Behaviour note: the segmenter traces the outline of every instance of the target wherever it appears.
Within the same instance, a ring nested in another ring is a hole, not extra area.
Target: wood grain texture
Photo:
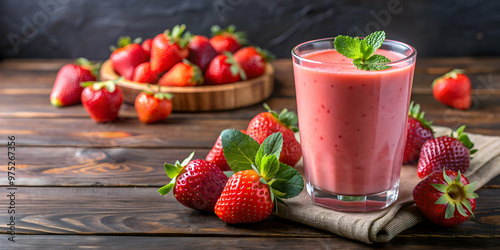
[[[164,163],[173,163],[178,160],[182,162],[191,152],[195,151],[195,159],[204,159],[209,149],[180,149],[146,148],[103,148],[81,147],[16,147],[17,163],[15,172],[17,176],[16,185],[26,186],[148,186],[161,187],[170,181],[164,170]],[[7,176],[7,166],[0,163],[0,175]],[[0,185],[8,185],[8,178],[0,178]]]
[[[201,212],[187,208],[176,201],[172,194],[163,197],[156,192],[157,188],[139,187],[135,188],[97,187],[19,187],[16,191],[19,206],[16,210],[17,220],[16,232],[20,234],[61,234],[132,235],[145,234],[170,236],[183,235],[206,235],[235,236],[239,235],[265,237],[331,237],[330,233],[289,221],[273,216],[259,223],[243,225],[232,225],[224,223],[214,214],[210,212]],[[477,203],[482,205],[476,208],[475,213],[476,217],[465,222],[458,227],[444,228],[425,224],[402,232],[399,236],[411,236],[418,235],[430,237],[449,237],[464,238],[485,236],[492,238],[500,238],[500,211],[496,210],[500,199],[496,189],[482,189],[478,191],[479,196]],[[6,210],[0,210],[0,218],[5,218],[8,214]],[[0,229],[3,232],[7,230],[7,226],[2,222]],[[5,197],[7,190],[1,189],[0,194]]]
[[[118,250],[135,249],[146,249],[150,250],[161,249],[193,249],[194,247],[202,249],[293,249],[301,250],[311,248],[319,250],[340,249],[413,249],[448,249],[459,242],[460,248],[467,249],[474,249],[480,247],[483,249],[493,249],[500,245],[500,239],[490,239],[479,242],[477,238],[467,238],[439,237],[422,239],[417,237],[404,237],[396,236],[391,242],[384,244],[367,245],[334,236],[324,237],[300,237],[296,238],[288,237],[239,237],[235,236],[231,237],[165,237],[129,236],[125,237],[117,236],[86,236],[64,235],[18,235],[16,243],[7,242],[5,247],[15,247],[28,250],[35,249],[40,249],[40,241],[48,249],[91,249],[95,248],[102,249]]]

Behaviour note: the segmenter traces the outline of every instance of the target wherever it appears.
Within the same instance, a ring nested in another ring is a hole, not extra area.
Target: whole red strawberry
[[[153,39],[151,38],[147,38],[149,39],[144,40],[141,45],[144,50],[150,52],[151,52],[151,47]]]
[[[200,35],[196,35],[191,38],[188,44],[189,51],[189,55],[188,59],[193,63],[198,66],[199,66],[202,71],[205,72],[208,65],[213,58],[219,54],[215,50],[210,43],[208,38]]]
[[[130,37],[120,37],[118,44],[118,48],[111,47],[112,51],[113,51],[110,57],[114,71],[128,80],[132,80],[135,68],[140,64],[149,61],[150,57],[149,52],[144,50],[139,44],[135,43],[131,43]],[[135,41],[138,42],[137,38]]]
[[[473,192],[477,182],[469,183],[468,179],[462,175],[460,171],[444,170],[441,172],[435,172],[431,174],[417,185],[413,192],[414,200],[418,208],[422,213],[426,217],[437,225],[446,226],[455,226],[467,220],[472,215],[476,205],[475,199],[479,196]]]
[[[451,136],[444,136],[428,140],[423,145],[420,152],[417,170],[418,175],[421,179],[434,172],[440,172],[445,167],[449,170],[460,171],[465,173],[469,166],[470,160],[470,155],[476,153],[477,149],[472,149],[474,145],[465,133],[463,133],[465,125],[457,129],[457,137],[454,137],[454,132],[451,133]]]
[[[420,112],[420,105],[416,104],[412,101],[409,108],[409,115],[407,123],[407,130],[406,141],[403,160],[403,164],[416,164],[418,161],[418,159],[422,145],[428,140],[434,138],[434,132],[431,127],[432,121],[427,121],[424,117],[424,112]]]
[[[84,88],[80,84],[81,82],[90,81],[95,81],[97,72],[96,71],[99,67],[99,65],[94,65],[84,58],[79,58],[76,64],[67,64],[60,69],[55,80],[50,97],[51,104],[56,107],[66,106],[82,102],[81,101],[81,94]]]
[[[221,141],[221,135],[219,135],[219,136],[216,141],[216,142],[209,153],[207,155],[205,160],[211,162],[215,163],[222,171],[230,171],[231,169],[225,158],[223,153],[223,149]],[[242,134],[247,132],[245,130],[241,130]]]
[[[304,183],[303,179],[298,171],[287,165],[279,162],[279,157],[282,151],[283,145],[283,137],[282,133],[277,132],[266,138],[261,145],[249,136],[237,130],[231,129],[227,129],[221,132],[221,140],[224,150],[224,154],[232,170],[236,173],[228,180],[220,197],[215,206],[215,212],[219,218],[228,223],[249,223],[261,221],[269,216],[272,212],[277,202],[284,203],[283,199],[291,198],[300,194],[303,189]]]
[[[121,106],[123,102],[123,97],[122,93],[120,89],[116,87],[115,82],[124,79],[120,78],[114,81],[96,82],[85,82],[84,84],[85,88],[82,92],[81,99],[83,105],[85,109],[93,120],[97,122],[107,122],[112,121],[116,119]]]
[[[235,82],[242,80],[246,80],[246,76],[245,73],[241,67],[235,60],[232,54],[228,52],[224,52],[224,54],[219,55],[212,59],[206,70],[205,75],[205,84],[213,84],[217,85],[230,83]]]
[[[470,79],[464,74],[462,70],[455,69],[436,79],[434,81],[432,85],[433,91],[433,95],[435,99],[444,104],[458,109],[466,110],[470,107],[471,103],[471,86]]]
[[[158,74],[168,71],[171,67],[177,63],[182,61],[182,59],[187,58],[189,54],[189,51],[187,47],[188,40],[182,37],[182,35],[187,26],[184,25],[176,25],[171,31],[167,30],[163,33],[158,35],[153,39],[151,47],[151,70]]]
[[[167,93],[162,93],[142,92],[136,97],[134,106],[138,114],[138,117],[141,122],[148,124],[160,121],[165,119],[171,114],[172,110],[172,103],[171,101],[172,95]]]
[[[234,53],[241,48],[242,44],[246,44],[246,38],[244,32],[235,32],[236,30],[235,26],[233,25],[228,26],[226,29],[221,29],[221,27],[217,25],[211,26],[211,31],[213,36],[210,40],[210,43],[215,50],[216,50],[218,54],[222,54],[225,51],[232,53]]]
[[[190,208],[200,210],[214,211],[214,207],[223,190],[228,178],[214,163],[211,163],[204,160],[191,160],[194,154],[193,152],[188,158],[181,163],[177,162],[173,165],[165,163],[165,169],[168,176],[172,179],[170,183],[158,190],[161,195],[165,195],[173,189],[174,196],[183,205]]]
[[[150,62],[145,62],[140,64],[134,69],[134,72],[132,80],[132,81],[137,82],[153,84],[156,84],[158,78],[158,74],[154,73],[151,69],[150,66]]]
[[[258,222],[269,217],[272,212],[275,205],[271,197],[271,193],[268,185],[260,182],[261,176],[254,170],[244,170],[236,173],[229,178],[215,207],[215,212],[221,219],[227,223],[235,224],[238,223],[249,223]]]
[[[158,84],[165,86],[177,86],[181,87],[202,85],[203,81],[203,74],[199,67],[184,59],[183,61],[176,64],[168,71],[162,76],[158,82]]]
[[[280,157],[280,161],[290,166],[294,166],[299,161],[302,156],[302,153],[300,144],[296,139],[294,133],[299,130],[293,126],[297,124],[298,118],[294,112],[290,112],[286,109],[283,109],[279,115],[275,112],[271,110],[267,104],[263,105],[269,112],[263,112],[255,116],[248,125],[247,130],[247,134],[257,141],[260,144],[270,135],[276,132],[281,132],[283,135],[283,148]]]
[[[266,61],[270,60],[272,57],[270,53],[258,48],[250,46],[251,47],[246,47],[239,50],[234,54],[234,58],[245,72],[247,79],[251,79],[259,76],[265,73],[265,69]]]

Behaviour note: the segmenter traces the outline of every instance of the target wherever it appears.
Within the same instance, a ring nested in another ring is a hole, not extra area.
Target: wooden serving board
[[[211,85],[191,87],[175,87],[161,86],[161,92],[166,92],[174,95],[173,100],[173,111],[201,111],[228,110],[253,105],[269,97],[273,91],[274,85],[274,69],[271,64],[267,63],[265,73],[261,76],[250,80],[227,84],[219,85]],[[133,104],[137,95],[142,91],[149,89],[147,84],[126,80],[116,83],[123,92],[125,102]],[[114,71],[111,61],[107,60],[102,66],[100,70],[100,76],[102,81],[118,79],[119,75]],[[158,85],[151,85],[154,91],[158,91]]]

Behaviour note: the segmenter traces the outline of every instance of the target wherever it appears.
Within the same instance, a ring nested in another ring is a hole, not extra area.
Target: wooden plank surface
[[[17,219],[16,230],[17,234],[59,234],[124,235],[150,234],[171,236],[180,235],[198,235],[202,236],[213,235],[227,236],[240,235],[262,237],[328,237],[330,233],[273,216],[259,223],[244,225],[233,225],[224,223],[212,212],[201,212],[187,208],[176,201],[172,194],[163,197],[157,193],[157,188],[139,187],[133,188],[121,187],[20,187],[15,191],[20,195],[17,199],[20,205],[16,210]],[[497,208],[500,201],[497,189],[479,189],[477,203],[482,205],[476,207],[475,216],[457,227],[446,228],[434,226],[426,221],[419,226],[402,232],[399,236],[428,235],[445,237],[451,235],[462,238],[487,236],[500,239],[500,221],[495,219],[500,216],[500,212]],[[1,223],[0,229],[3,233],[9,229],[6,223]],[[0,194],[4,197],[10,192],[1,188]],[[3,219],[6,215],[6,210],[0,212]]]
[[[90,120],[81,105],[62,108],[53,108],[47,99],[59,67],[73,60],[9,59],[0,62],[0,148],[6,149],[5,142],[6,135],[16,135],[18,158],[19,209],[18,242],[15,246],[21,249],[39,249],[41,241],[46,248],[101,247],[108,249],[133,249],[146,246],[152,248],[183,248],[196,245],[207,248],[233,247],[242,244],[256,244],[255,249],[272,247],[276,248],[299,249],[314,246],[319,249],[350,248],[426,249],[430,248],[469,247],[494,248],[500,244],[500,176],[496,177],[479,190],[475,218],[453,228],[442,228],[425,221],[403,232],[389,243],[370,246],[341,238],[335,235],[273,216],[263,222],[250,225],[232,226],[224,223],[211,213],[193,211],[177,203],[172,196],[162,197],[156,193],[156,189],[169,181],[162,166],[164,162],[172,162],[196,150],[196,158],[204,158],[222,129],[227,128],[244,129],[252,117],[263,110],[261,104],[229,111],[193,113],[175,113],[162,123],[148,126],[139,122],[133,106],[126,105],[121,108],[119,121],[106,124],[97,124]],[[465,123],[469,132],[500,136],[500,58],[449,58],[427,59],[418,59],[413,88],[412,99],[421,104],[427,118],[439,125],[455,127]],[[470,77],[474,88],[473,105],[469,111],[454,110],[434,101],[430,87],[433,79],[453,68],[464,68]],[[270,99],[266,100],[274,109],[296,109],[291,60],[284,59],[273,62],[276,72],[275,91]],[[0,195],[5,196],[7,178],[0,178]],[[11,249],[10,242],[4,239],[0,249]],[[0,175],[6,175],[6,163],[1,163]],[[5,236],[6,225],[2,222],[0,236]],[[6,211],[0,209],[0,218],[4,218]]]

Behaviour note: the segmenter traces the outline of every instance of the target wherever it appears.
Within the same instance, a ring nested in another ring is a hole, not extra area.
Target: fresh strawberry
[[[55,80],[50,97],[51,104],[56,107],[66,106],[82,102],[81,101],[81,94],[84,88],[80,84],[81,82],[88,81],[95,81],[96,79],[97,71],[100,65],[94,65],[84,58],[79,58],[76,64],[67,64],[60,69]]]
[[[454,137],[454,132],[451,133],[451,136],[444,136],[428,140],[422,146],[418,163],[417,172],[419,177],[423,178],[432,173],[437,171],[440,172],[445,167],[449,170],[465,172],[469,166],[470,160],[470,155],[475,153],[478,149],[472,149],[474,145],[465,133],[463,133],[465,125],[457,129],[457,137]]]
[[[199,66],[202,71],[205,72],[208,65],[213,58],[219,54],[215,50],[210,43],[208,38],[200,35],[196,35],[191,38],[188,45],[189,51],[189,55],[188,59],[193,63],[198,66]]]
[[[150,66],[150,62],[146,62],[139,64],[134,70],[134,72],[132,80],[135,82],[137,82],[155,84],[157,83],[158,75],[151,70]]]
[[[136,97],[135,102],[135,108],[138,114],[139,120],[147,124],[156,122],[167,118],[171,114],[172,110],[172,104],[171,100],[172,96],[171,94],[158,92],[159,93],[146,92],[142,92]]]
[[[122,80],[124,78],[119,78],[115,81],[93,82],[84,82],[85,89],[82,91],[81,100],[84,107],[92,119],[97,122],[107,122],[115,120],[117,118],[119,110],[123,102],[123,97],[122,93],[120,89],[116,87],[115,82]]]
[[[296,139],[294,133],[299,130],[294,126],[298,120],[297,116],[294,112],[290,112],[286,109],[283,109],[279,115],[274,111],[272,111],[268,105],[264,104],[265,109],[269,112],[263,112],[255,116],[248,125],[247,130],[247,134],[257,141],[260,144],[270,135],[276,132],[282,132],[284,142],[280,158],[280,162],[284,163],[290,166],[294,166],[300,159],[302,155],[301,147],[299,143]]]
[[[169,70],[173,66],[177,63],[182,61],[182,59],[187,58],[189,54],[189,51],[187,47],[188,42],[182,35],[186,27],[185,25],[176,25],[171,31],[167,30],[163,33],[158,35],[153,39],[151,47],[151,70],[156,73],[160,74]]]
[[[143,49],[149,52],[151,52],[151,47],[153,39],[151,38],[147,38],[149,39],[144,40],[141,45]]]
[[[479,196],[473,192],[477,182],[469,183],[468,179],[459,171],[445,170],[441,172],[434,172],[418,184],[413,191],[414,200],[418,208],[422,213],[426,217],[437,225],[446,226],[455,226],[465,221],[472,215],[476,205],[475,199]]]
[[[216,84],[214,85],[225,84],[240,81],[241,79],[246,80],[246,76],[245,73],[241,67],[235,60],[232,54],[228,52],[224,52],[224,54],[219,55],[212,59],[205,73],[205,80],[206,84]]]
[[[223,149],[221,141],[221,136],[220,134],[218,138],[217,138],[216,142],[209,153],[207,155],[205,160],[211,162],[215,163],[221,170],[226,171],[230,171],[231,169],[225,158],[223,153]],[[247,132],[245,130],[241,130],[242,134]]]
[[[430,139],[434,138],[434,132],[431,126],[432,121],[427,121],[424,117],[424,112],[420,112],[420,105],[416,104],[412,101],[409,108],[409,115],[407,123],[407,130],[406,141],[403,160],[403,164],[417,164],[421,148],[423,143]]]
[[[224,221],[231,224],[242,223],[249,223],[258,222],[269,217],[272,212],[275,205],[271,197],[271,193],[268,185],[260,182],[261,176],[254,170],[244,170],[236,173],[230,177],[220,197],[215,206],[215,213]]]
[[[239,50],[234,54],[234,58],[239,64],[245,72],[248,79],[254,78],[264,74],[265,70],[266,61],[270,60],[272,57],[270,53],[259,48],[254,47],[250,46],[251,47],[246,47]]]
[[[303,190],[304,182],[298,171],[287,165],[279,162],[279,156],[281,152],[283,144],[283,138],[282,134],[278,132],[269,136],[261,145],[249,136],[237,130],[228,129],[221,132],[221,140],[225,156],[232,169],[236,173],[230,177],[215,207],[215,212],[219,218],[228,223],[249,223],[261,221],[269,216],[272,212],[277,202],[285,203],[282,200],[297,196]]]
[[[162,76],[158,82],[158,84],[165,86],[177,86],[181,87],[201,85],[203,82],[203,76],[202,72],[199,67],[184,59],[180,62],[176,64],[168,71]]]
[[[172,179],[171,182],[158,190],[161,195],[165,195],[173,189],[174,196],[183,205],[190,208],[200,210],[214,211],[214,207],[223,190],[228,178],[214,163],[211,163],[204,160],[191,160],[194,154],[194,151],[188,158],[181,163],[177,162],[173,165],[165,163],[165,169],[168,176]]]
[[[118,44],[118,48],[111,46],[112,53],[110,57],[111,62],[115,72],[122,76],[128,80],[132,80],[135,68],[140,64],[149,61],[150,57],[149,52],[145,51],[139,44],[135,43],[131,43],[130,37],[120,37]],[[138,42],[141,40],[139,38],[134,40],[134,42]]]
[[[222,54],[225,50],[231,53],[235,53],[239,49],[241,48],[242,44],[246,44],[246,38],[244,32],[235,32],[236,29],[234,25],[230,25],[225,29],[221,29],[221,27],[217,25],[211,26],[211,31],[213,36],[210,40],[210,43],[215,50],[216,50],[218,54]]]
[[[464,74],[462,70],[455,69],[436,79],[434,81],[432,85],[433,91],[433,95],[435,99],[444,104],[458,109],[466,110],[470,107],[471,103],[471,86],[470,79]]]

